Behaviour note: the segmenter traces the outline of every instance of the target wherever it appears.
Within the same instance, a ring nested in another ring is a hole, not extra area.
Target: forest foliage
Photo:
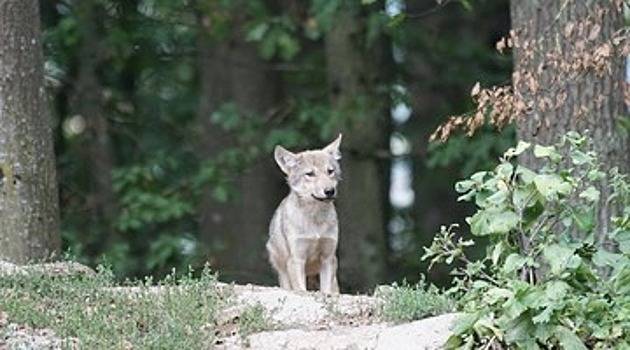
[[[443,226],[430,247],[426,248],[424,258],[434,263],[460,264],[453,269],[454,285],[449,291],[455,296],[465,314],[458,322],[447,345],[452,348],[492,347],[501,344],[527,349],[536,349],[554,344],[565,349],[588,349],[627,348],[630,344],[626,330],[630,324],[630,187],[627,174],[620,174],[617,168],[603,169],[588,137],[572,132],[553,145],[535,145],[520,141],[516,147],[508,149],[494,169],[478,172],[455,185],[460,195],[459,200],[474,202],[478,210],[466,220],[472,236],[468,239],[457,236],[458,225]],[[604,204],[617,209],[603,235],[598,235],[598,228],[608,223],[599,219],[597,208],[601,194],[595,185],[605,183],[611,188]],[[516,157],[525,152],[532,152],[535,157],[545,161],[542,169],[529,169],[519,164]],[[482,238],[489,238],[485,256],[479,260],[467,258],[466,250],[477,243]]]
[[[80,2],[60,0],[42,3],[45,36],[46,80],[54,96],[64,247],[79,260],[91,264],[108,261],[120,277],[167,273],[171,267],[202,266],[205,261],[216,261],[215,253],[231,249],[208,239],[200,230],[200,217],[206,197],[221,206],[237,202],[245,190],[234,179],[236,174],[247,173],[260,160],[271,160],[270,152],[276,143],[292,149],[312,147],[328,140],[337,129],[349,127],[363,112],[360,102],[340,112],[331,104],[325,44],[338,12],[349,10],[358,17],[357,48],[366,56],[377,45],[391,45],[390,53],[406,59],[392,58],[381,67],[390,74],[365,96],[357,96],[357,102],[384,98],[393,110],[405,105],[414,115],[404,124],[386,121],[382,128],[382,137],[389,139],[386,130],[406,139],[411,148],[398,156],[381,149],[376,157],[385,169],[397,158],[411,162],[414,170],[412,188],[427,203],[444,195],[453,180],[487,164],[508,146],[514,132],[497,133],[489,129],[476,139],[455,136],[445,145],[428,145],[427,138],[443,115],[461,112],[472,107],[466,96],[471,84],[481,72],[487,85],[506,79],[511,61],[493,51],[493,42],[507,31],[507,2],[425,4],[421,2],[366,1],[349,4],[341,1],[182,1],[147,0],[137,1],[94,0]],[[249,66],[254,58],[261,61],[261,67],[275,76],[268,86],[280,85],[281,100],[263,113],[256,113],[229,99],[217,106],[207,115],[200,115],[204,64],[218,60],[228,70],[231,65]],[[388,222],[381,230],[393,246],[383,251],[390,267],[386,280],[417,279],[420,268],[416,255],[433,226],[419,202],[408,208],[396,209],[386,202],[387,221],[396,220],[399,233],[394,237]],[[205,57],[203,42],[215,48],[242,42],[254,48],[254,57]],[[220,148],[209,158],[203,148],[207,121],[225,137]],[[435,215],[451,221],[463,216],[466,206],[453,211],[446,200]],[[111,179],[98,180],[97,164],[111,164]],[[438,90],[440,95],[429,108],[421,99],[432,98]],[[415,71],[417,62],[429,66],[429,71]],[[81,100],[89,102],[88,110],[76,108]],[[483,30],[473,34],[470,29],[483,22]],[[107,130],[98,130],[102,118]],[[353,154],[361,149],[345,149]]]

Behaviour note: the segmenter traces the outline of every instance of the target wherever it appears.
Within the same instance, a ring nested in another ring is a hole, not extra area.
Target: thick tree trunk
[[[511,4],[512,26],[518,38],[518,45],[514,52],[515,72],[514,92],[523,96],[524,100],[534,102],[531,113],[517,122],[517,127],[519,139],[545,144],[553,144],[563,134],[571,130],[582,132],[588,129],[590,135],[594,140],[596,150],[607,168],[617,166],[627,173],[630,166],[630,150],[628,140],[617,125],[617,120],[625,114],[623,102],[623,85],[624,74],[623,57],[617,56],[607,68],[599,72],[591,67],[568,71],[557,63],[562,62],[570,64],[589,57],[600,47],[609,43],[614,32],[624,27],[621,9],[616,7],[613,1],[584,2],[575,0],[563,1],[552,0],[534,1],[513,0]],[[600,234],[609,230],[609,219],[613,208],[609,208],[606,199],[609,193],[601,183],[601,200],[598,216]],[[540,164],[537,159],[530,155],[521,159],[526,165],[535,168]]]
[[[41,45],[38,0],[5,0],[0,3],[0,258],[19,263],[46,258],[60,250],[58,198],[50,115],[43,83],[43,58]]]
[[[227,203],[219,203],[212,197],[212,188],[205,193],[201,207],[200,230],[203,241],[215,250],[212,256],[213,267],[220,270],[223,278],[243,282],[267,283],[273,280],[264,245],[267,238],[269,221],[280,199],[283,180],[281,173],[275,167],[272,156],[264,154],[240,174],[235,171],[227,175],[238,194]],[[212,160],[223,151],[239,145],[235,134],[226,132],[210,121],[211,114],[227,102],[234,103],[240,111],[254,118],[263,118],[278,101],[278,87],[279,77],[272,73],[258,55],[255,45],[246,42],[238,22],[233,28],[233,35],[220,41],[213,41],[202,32],[199,45],[200,49],[201,93],[198,113],[203,132],[200,152],[204,158]]]
[[[387,174],[385,165],[380,163],[375,156],[380,150],[387,149],[387,143],[389,119],[387,111],[386,96],[378,96],[377,88],[383,75],[382,66],[386,52],[380,42],[374,43],[369,53],[365,52],[359,9],[346,3],[338,12],[333,26],[326,35],[325,42],[330,97],[334,112],[340,118],[348,121],[347,125],[341,127],[344,132],[342,168],[344,178],[340,186],[340,195],[337,205],[340,220],[339,265],[340,285],[343,290],[365,290],[383,281],[386,264],[386,239],[385,228],[387,197]]]

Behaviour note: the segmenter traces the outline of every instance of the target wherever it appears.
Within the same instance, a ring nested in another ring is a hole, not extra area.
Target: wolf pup
[[[306,291],[306,278],[319,276],[320,291],[328,294],[339,293],[336,271],[337,267],[336,251],[338,239],[338,220],[333,202],[337,194],[336,188],[341,176],[339,161],[341,157],[340,148],[341,134],[332,143],[320,150],[310,150],[298,153],[293,153],[280,146],[276,146],[274,153],[275,160],[287,177],[290,193],[281,203],[275,212],[270,224],[269,238],[266,246],[271,264],[277,272],[280,286],[286,289]]]

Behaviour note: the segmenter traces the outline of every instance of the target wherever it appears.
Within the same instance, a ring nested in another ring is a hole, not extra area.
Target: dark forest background
[[[54,98],[55,131],[62,214],[62,235],[65,251],[87,264],[108,263],[120,277],[167,274],[172,268],[201,267],[207,262],[227,281],[275,284],[275,277],[266,259],[264,244],[271,215],[288,190],[271,154],[276,143],[293,150],[321,147],[342,131],[344,135],[342,164],[344,175],[337,207],[341,222],[339,252],[341,288],[346,291],[368,290],[378,284],[405,279],[415,282],[427,268],[420,260],[423,246],[428,245],[441,224],[463,221],[473,207],[456,201],[453,183],[476,170],[489,166],[515,139],[511,127],[500,132],[489,128],[471,138],[456,134],[446,144],[428,143],[429,135],[448,115],[464,113],[474,108],[469,91],[478,80],[485,86],[509,83],[513,58],[497,53],[494,44],[510,30],[509,1],[390,0],[386,1],[298,0],[54,0],[41,2],[45,47],[46,82]],[[436,269],[427,276],[433,283],[444,284],[450,279],[446,271]]]

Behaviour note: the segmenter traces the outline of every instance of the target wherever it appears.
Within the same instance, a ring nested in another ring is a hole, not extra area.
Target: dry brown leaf
[[[595,24],[591,29],[588,39],[592,41],[595,40],[601,31],[601,27],[599,24]]]
[[[572,35],[575,24],[574,22],[570,22],[566,24],[564,30],[564,34],[565,38],[569,38]]]

